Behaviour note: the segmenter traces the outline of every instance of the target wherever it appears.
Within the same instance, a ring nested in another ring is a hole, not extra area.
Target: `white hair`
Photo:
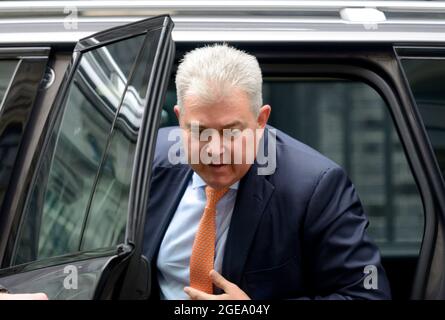
[[[238,88],[248,95],[253,113],[257,116],[262,105],[262,74],[257,59],[253,56],[226,44],[216,44],[211,46],[207,46],[195,49],[187,53],[179,65],[176,76],[177,103],[181,111],[185,97],[192,95],[202,102],[210,104],[219,101],[228,95],[234,88]]]

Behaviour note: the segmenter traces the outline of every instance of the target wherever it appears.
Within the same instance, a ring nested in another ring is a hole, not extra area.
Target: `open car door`
[[[145,298],[149,295],[150,271],[141,254],[143,224],[148,194],[151,164],[163,100],[174,55],[174,44],[171,38],[172,22],[168,16],[158,16],[101,32],[79,41],[75,47],[72,62],[51,111],[40,152],[34,156],[35,168],[24,193],[13,196],[6,214],[8,223],[1,226],[5,241],[0,248],[0,284],[13,293],[45,292],[50,299],[84,299]]]

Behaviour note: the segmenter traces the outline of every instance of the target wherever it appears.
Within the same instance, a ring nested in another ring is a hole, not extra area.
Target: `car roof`
[[[445,3],[425,1],[224,1],[196,0],[192,1],[6,1],[0,2],[0,44],[73,43],[82,38],[102,30],[156,15],[169,14],[175,23],[173,39],[180,42],[212,42],[217,41],[240,42],[345,42],[436,43],[445,42]]]

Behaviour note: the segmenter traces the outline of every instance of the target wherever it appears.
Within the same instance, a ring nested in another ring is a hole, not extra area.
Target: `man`
[[[186,55],[178,68],[176,79],[178,102],[174,109],[182,131],[183,150],[187,164],[174,161],[176,143],[172,139],[174,128],[163,128],[159,132],[152,176],[151,194],[145,228],[145,255],[151,261],[154,272],[154,293],[164,299],[390,299],[389,287],[378,250],[365,233],[368,222],[353,185],[339,166],[316,151],[281,132],[266,126],[271,110],[271,106],[262,104],[262,76],[257,60],[252,56],[226,45],[216,45],[193,50]],[[276,154],[273,171],[261,175],[258,155],[262,144],[269,146],[268,151]],[[249,162],[249,149],[253,151],[255,162]],[[241,161],[234,161],[241,146]],[[253,131],[254,139],[247,139]],[[232,134],[228,139],[226,130]]]

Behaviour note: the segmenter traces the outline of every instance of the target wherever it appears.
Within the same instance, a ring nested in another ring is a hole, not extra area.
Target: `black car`
[[[145,299],[149,297],[151,278],[149,263],[141,254],[142,238],[150,185],[150,169],[158,127],[177,124],[172,108],[176,101],[173,78],[177,64],[185,52],[210,43],[225,42],[255,55],[261,64],[264,80],[264,101],[272,106],[270,124],[320,151],[344,167],[356,187],[370,221],[368,231],[380,248],[394,299],[445,299],[445,182],[445,4],[432,2],[400,3],[372,2],[372,7],[365,7],[362,2],[278,2],[250,1],[227,4],[218,1],[186,4],[138,2],[121,3],[93,1],[65,8],[52,1],[25,2],[13,6],[0,4],[0,283],[12,292],[44,292],[52,299]]]

